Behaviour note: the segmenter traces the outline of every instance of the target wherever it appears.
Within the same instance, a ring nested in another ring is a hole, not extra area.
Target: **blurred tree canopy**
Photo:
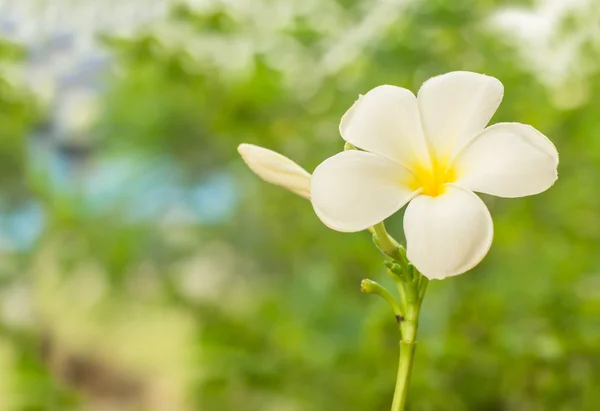
[[[492,14],[507,2],[484,0],[391,2],[299,1],[220,4],[197,10],[184,4],[173,9],[167,22],[141,30],[134,38],[107,34],[101,39],[114,60],[103,81],[98,120],[72,145],[69,141],[44,145],[44,157],[36,154],[46,117],[30,94],[0,79],[0,220],[17,235],[32,224],[30,209],[41,210],[41,232],[24,246],[7,237],[0,273],[2,311],[0,361],[0,410],[88,410],[109,398],[114,409],[284,410],[388,410],[398,354],[394,317],[383,302],[360,295],[359,281],[366,276],[385,283],[385,269],[368,233],[344,234],[331,231],[319,222],[307,201],[258,180],[243,164],[235,149],[240,142],[259,144],[287,155],[310,170],[344,146],[337,130],[340,117],[359,95],[384,82],[416,90],[426,78],[452,70],[470,70],[495,76],[505,84],[505,100],[491,122],[515,121],[534,125],[555,143],[562,157],[557,185],[542,195],[514,200],[484,198],[495,218],[495,244],[483,263],[465,276],[431,284],[424,306],[409,410],[415,411],[600,410],[600,194],[600,139],[594,137],[600,121],[600,75],[598,62],[577,79],[589,96],[566,109],[553,104],[558,95],[527,67],[519,50],[489,24]],[[21,58],[17,47],[0,43],[0,60]],[[402,215],[389,219],[388,231],[401,238]],[[570,92],[562,90],[559,98],[570,99]],[[55,161],[63,174],[56,178]]]

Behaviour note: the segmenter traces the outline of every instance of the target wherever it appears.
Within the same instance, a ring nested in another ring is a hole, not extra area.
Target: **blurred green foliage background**
[[[595,411],[600,407],[600,35],[597,31],[600,6],[591,0],[561,14],[547,43],[527,43],[494,23],[504,12],[505,21],[517,21],[501,7],[520,6],[525,14],[544,9],[529,2],[485,0],[357,1],[236,1],[195,5],[173,4],[161,23],[144,26],[129,36],[108,31],[97,39],[111,59],[93,105],[84,94],[57,115],[57,105],[15,82],[4,70],[0,83],[0,411],[118,410],[377,411],[390,409],[398,351],[395,319],[383,301],[359,294],[360,279],[367,277],[386,283],[385,269],[368,233],[341,234],[322,226],[306,200],[260,181],[244,166],[235,149],[243,141],[280,151],[310,170],[344,146],[337,130],[340,117],[359,95],[384,82],[416,90],[426,78],[449,71],[470,70],[495,76],[505,84],[505,100],[491,122],[515,121],[534,125],[555,143],[561,156],[558,184],[539,196],[510,200],[484,197],[495,219],[495,241],[484,262],[466,275],[431,283],[423,308],[419,344],[409,406],[410,411],[523,410]],[[20,45],[0,42],[1,67],[18,67],[28,54]],[[402,215],[389,219],[388,230],[401,239]],[[561,76],[546,72],[565,66]],[[55,120],[66,114],[68,128]],[[543,54],[545,45],[560,52]]]

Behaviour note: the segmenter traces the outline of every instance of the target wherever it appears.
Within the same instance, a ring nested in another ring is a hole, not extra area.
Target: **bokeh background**
[[[410,411],[592,411],[600,409],[600,1],[400,0],[371,1],[333,0],[1,0],[0,9],[0,411],[130,410],[135,411],[274,411],[389,410],[396,369],[398,336],[393,316],[384,302],[358,292],[362,277],[387,283],[383,262],[367,233],[345,234],[330,231],[319,222],[306,200],[262,182],[245,167],[235,149],[240,142],[257,143],[288,155],[309,170],[344,146],[337,130],[339,119],[360,93],[385,82],[416,90],[426,78],[452,70],[470,70],[496,76],[505,84],[505,100],[493,120],[530,123],[550,137],[561,153],[560,177],[553,189],[534,197],[511,200],[484,197],[495,219],[495,243],[483,263],[467,275],[431,284],[423,309],[418,350],[409,406]],[[402,239],[401,214],[388,221],[389,232]]]

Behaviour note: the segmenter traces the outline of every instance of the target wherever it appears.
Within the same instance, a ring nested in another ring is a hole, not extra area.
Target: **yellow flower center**
[[[445,192],[446,186],[447,183],[451,183],[457,180],[456,170],[451,165],[449,161],[443,161],[434,157],[430,165],[421,163],[415,165],[411,168],[414,174],[414,178],[409,183],[410,188],[416,191],[416,190],[421,189],[421,194],[433,197],[439,196]]]

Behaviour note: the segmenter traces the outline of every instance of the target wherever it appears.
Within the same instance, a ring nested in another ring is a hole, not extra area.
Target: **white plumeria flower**
[[[267,182],[283,187],[305,198],[310,199],[310,183],[311,175],[305,170],[297,164],[288,158],[278,153],[255,145],[247,144],[242,144],[238,146],[238,151],[250,169]]]
[[[387,85],[376,87],[360,98],[341,119],[340,130],[343,139],[364,151],[344,151],[326,160],[317,167],[311,179],[311,199],[317,215],[330,228],[345,232],[361,231],[386,219],[409,203],[404,216],[404,227],[407,244],[407,257],[421,273],[431,279],[439,279],[464,273],[480,262],[489,250],[493,236],[493,223],[488,209],[474,191],[502,197],[519,197],[537,194],[549,188],[557,178],[558,154],[556,148],[546,137],[531,126],[517,123],[501,123],[485,128],[502,100],[503,84],[495,78],[470,72],[453,72],[426,80],[416,96],[408,89]]]

